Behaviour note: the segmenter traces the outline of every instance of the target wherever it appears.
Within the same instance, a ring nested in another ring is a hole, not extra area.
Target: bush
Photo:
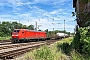
[[[71,45],[68,44],[68,43],[64,43],[60,46],[61,48],[64,53],[69,55],[71,50]]]
[[[37,60],[53,60],[53,56],[54,57],[52,53],[49,48],[44,46],[44,48],[43,46],[40,50],[36,50],[36,53],[35,51],[34,55]]]
[[[57,43],[57,51],[61,51],[62,49],[62,52],[69,55],[72,49],[71,44],[71,43],[73,39],[74,38],[67,38]]]
[[[90,28],[85,27],[83,28],[79,28],[76,34],[72,43],[73,48],[79,52],[79,53],[84,54],[90,55]]]

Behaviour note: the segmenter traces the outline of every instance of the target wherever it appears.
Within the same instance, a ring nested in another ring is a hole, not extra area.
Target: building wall
[[[87,13],[90,13],[90,2],[89,2],[86,4],[80,1],[81,0],[76,0],[77,1],[72,3],[75,4],[76,4],[75,9],[77,19],[77,23],[80,27],[84,27],[85,23],[85,21],[86,23],[88,19],[88,15],[90,17],[90,15]],[[85,15],[86,13],[87,15]],[[75,0],[74,0],[74,1],[75,1]]]
[[[89,13],[90,11],[90,2],[88,2],[85,7],[85,11]]]

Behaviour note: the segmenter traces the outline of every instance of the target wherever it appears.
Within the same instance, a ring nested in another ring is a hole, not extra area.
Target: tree
[[[34,30],[34,26],[32,25],[27,26],[17,22],[11,22],[13,23],[9,22],[3,22],[1,23],[0,24],[0,36],[3,37],[7,36],[11,36],[12,31],[15,29],[29,29]]]
[[[48,33],[48,29],[44,30]]]
[[[89,3],[87,2],[89,1],[90,1],[90,0],[81,0],[79,0],[85,4]]]
[[[26,29],[29,28],[25,25],[24,24],[22,28],[24,29]]]
[[[10,23],[8,22],[2,22],[1,27],[2,27],[1,30],[2,34],[3,32],[3,36],[7,36],[10,35]]]
[[[34,30],[34,26],[33,25],[29,25],[28,28],[28,29],[33,30]]]

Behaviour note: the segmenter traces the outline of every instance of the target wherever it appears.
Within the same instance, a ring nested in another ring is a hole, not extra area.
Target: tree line
[[[21,24],[22,23],[14,22],[4,22],[0,23],[0,37],[4,37],[11,36],[12,31],[15,29],[26,29],[35,30],[34,26],[33,25],[29,25],[29,26]],[[46,31],[48,37],[52,35],[54,35],[59,32],[61,33],[65,33],[70,34],[70,32],[62,31],[58,30],[52,31],[48,31],[48,29],[44,30]],[[41,31],[43,30],[39,30],[37,31]]]
[[[34,30],[34,26],[32,25],[27,26],[17,22],[4,22],[0,23],[0,37],[12,36],[11,35],[12,31],[15,29],[21,29],[22,28],[23,29],[27,29]]]

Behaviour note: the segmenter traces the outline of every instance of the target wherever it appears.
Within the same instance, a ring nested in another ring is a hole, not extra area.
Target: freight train
[[[34,41],[43,40],[49,40],[54,38],[57,39],[63,38],[63,36],[61,36],[61,38],[59,33],[55,35],[57,36],[53,37],[47,37],[47,36],[46,32],[41,31],[37,31],[25,29],[14,29],[12,33],[12,38],[11,39],[12,43],[23,42],[29,41],[33,41],[36,40]]]

